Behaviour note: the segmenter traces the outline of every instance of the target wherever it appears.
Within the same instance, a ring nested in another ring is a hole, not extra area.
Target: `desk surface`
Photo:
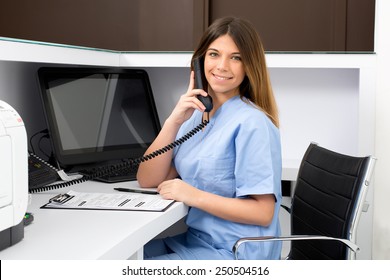
[[[40,209],[50,198],[59,193],[64,193],[72,189],[82,192],[114,192],[113,187],[137,186],[137,182],[129,182],[108,184],[91,181],[65,188],[33,194],[27,211],[34,213],[34,222],[26,227],[24,233],[24,239],[18,243],[0,252],[0,259],[55,259],[59,260],[68,259],[127,259],[137,253],[147,242],[182,218],[187,214],[188,208],[182,203],[176,202],[164,212],[113,211],[105,210],[76,210]]]

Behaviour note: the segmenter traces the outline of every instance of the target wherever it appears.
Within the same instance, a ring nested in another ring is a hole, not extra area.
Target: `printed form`
[[[42,208],[61,209],[81,209],[110,210],[145,211],[163,211],[173,204],[175,200],[169,200],[163,199],[160,195],[156,195],[136,193],[91,193],[70,191],[67,193],[58,195],[50,199],[48,203],[42,206]]]

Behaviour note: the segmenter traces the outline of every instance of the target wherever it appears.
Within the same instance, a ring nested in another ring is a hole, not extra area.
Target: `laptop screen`
[[[85,164],[140,157],[155,138],[160,130],[160,125],[147,72],[138,69],[102,68],[93,68],[45,67],[38,70],[38,74],[47,123],[55,156],[62,168],[75,167]]]

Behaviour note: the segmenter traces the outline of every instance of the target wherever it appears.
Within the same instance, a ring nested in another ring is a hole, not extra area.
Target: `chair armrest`
[[[347,239],[337,238],[325,236],[313,235],[294,235],[290,236],[283,236],[277,237],[273,236],[253,237],[248,237],[239,239],[234,245],[232,249],[235,256],[235,259],[237,259],[238,249],[242,244],[249,242],[258,242],[279,241],[290,241],[313,240],[333,240],[338,241],[343,243],[347,246],[354,252],[355,252],[359,251],[359,247],[354,243]]]

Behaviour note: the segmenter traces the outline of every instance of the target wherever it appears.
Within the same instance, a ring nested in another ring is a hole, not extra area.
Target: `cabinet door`
[[[375,0],[275,0],[271,1],[267,0],[210,0],[210,22],[222,16],[231,15],[246,18],[255,25],[262,38],[266,51],[272,51],[373,51]]]
[[[0,15],[0,36],[39,41],[124,51],[191,51],[208,23],[204,21],[206,5],[206,1],[190,0],[117,0],[113,1],[103,0],[44,0],[36,1],[22,0],[20,1],[5,1],[1,4]]]

